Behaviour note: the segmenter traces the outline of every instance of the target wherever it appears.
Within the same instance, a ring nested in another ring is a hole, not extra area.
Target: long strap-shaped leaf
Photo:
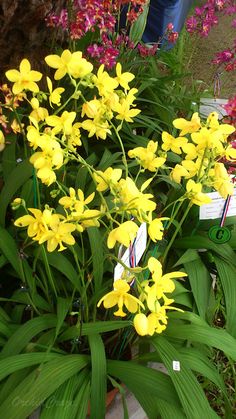
[[[145,411],[149,419],[157,419],[157,400],[162,399],[179,409],[181,408],[179,399],[170,378],[162,372],[140,365],[134,362],[108,360],[107,363],[108,374],[121,380],[135,396]]]
[[[159,336],[152,339],[152,343],[159,354],[163,362],[166,367],[181,401],[186,416],[190,419],[202,418],[207,419],[217,418],[216,413],[211,408],[201,386],[194,375],[191,370],[182,358],[180,353],[162,336]],[[180,371],[173,371],[173,361],[180,361]]]
[[[97,334],[89,335],[89,342],[91,353],[92,372],[91,381],[91,400],[90,398],[91,413],[90,415],[91,419],[104,419],[105,415],[105,409],[106,387],[107,378],[106,365],[106,358],[104,345],[101,336]]]
[[[71,377],[85,367],[89,361],[88,357],[80,355],[66,355],[59,360],[57,359],[49,362],[45,364],[39,369],[34,370],[22,383],[15,388],[15,389],[3,403],[0,408],[0,417],[7,419],[24,419],[40,406],[48,397],[54,393],[56,389]]]
[[[220,258],[215,256],[214,259],[219,276],[222,286],[224,294],[225,299],[226,311],[226,330],[236,338],[236,268],[230,264],[226,262]],[[236,259],[236,253],[235,256]]]
[[[3,227],[5,224],[5,217],[7,208],[17,190],[32,176],[33,172],[33,167],[27,159],[17,165],[15,169],[13,170],[5,183],[0,195],[0,223]]]
[[[18,370],[29,367],[35,365],[50,361],[54,359],[58,359],[63,356],[62,355],[55,353],[34,352],[34,353],[21,354],[17,355],[10,356],[1,360],[0,361],[0,381],[2,380],[9,375]]]
[[[82,327],[82,331],[81,335],[87,335],[112,331],[119,329],[122,329],[126,327],[131,326],[131,321],[127,321],[115,320],[113,321],[102,321],[87,323],[83,323]],[[72,326],[62,333],[58,340],[59,341],[63,341],[72,339],[80,335],[80,327],[74,326]]]
[[[9,339],[4,347],[0,356],[0,359],[4,357],[17,354],[21,352],[24,348],[31,340],[31,339],[44,330],[56,327],[57,323],[57,317],[51,314],[47,314],[40,317],[35,318],[30,320],[26,323],[20,326],[16,331]]]
[[[172,321],[170,322],[165,332],[166,335],[175,338],[186,340],[190,340],[191,342],[202,343],[211,347],[214,347],[221,350],[235,361],[236,361],[236,339],[224,330],[211,327],[206,323],[202,322],[199,324],[181,324],[181,322],[174,322],[172,316]]]

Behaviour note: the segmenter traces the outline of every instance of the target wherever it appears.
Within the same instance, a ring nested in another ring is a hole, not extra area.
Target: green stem
[[[123,163],[125,167],[126,178],[127,176],[128,178],[128,167],[126,155],[122,140],[119,134],[117,129],[112,123],[111,121],[111,124],[114,130],[119,141],[123,156]]]
[[[176,237],[180,230],[182,226],[182,225],[186,218],[192,206],[192,203],[189,203],[184,213],[182,218],[179,223],[167,246],[163,255],[162,262],[162,264],[165,260],[168,254],[168,253],[172,246],[174,241],[175,241]]]
[[[47,274],[51,285],[54,292],[56,299],[57,297],[57,291],[55,286],[53,277],[51,271],[47,256],[46,251],[44,245],[41,245],[41,248],[44,262]]]

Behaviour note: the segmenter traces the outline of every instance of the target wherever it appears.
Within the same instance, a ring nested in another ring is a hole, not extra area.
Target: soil
[[[232,28],[232,20],[236,18],[236,15],[230,16],[224,16],[223,14],[219,14],[219,21],[218,25],[214,26],[207,38],[192,36],[189,43],[189,59],[187,63],[187,68],[192,73],[193,79],[202,81],[204,82],[199,84],[201,90],[212,92],[214,85],[214,78],[217,72],[221,72],[220,77],[220,81],[221,89],[219,97],[228,99],[236,94],[236,70],[229,72],[223,72],[218,66],[211,63],[211,61],[216,53],[228,48],[232,48],[236,34],[236,28]]]

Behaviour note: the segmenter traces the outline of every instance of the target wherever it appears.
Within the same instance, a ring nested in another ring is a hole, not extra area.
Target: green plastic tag
[[[225,227],[216,226],[212,226],[209,231],[208,234],[209,238],[214,242],[218,244],[222,244],[227,242],[229,241],[231,237],[231,233],[229,229]]]

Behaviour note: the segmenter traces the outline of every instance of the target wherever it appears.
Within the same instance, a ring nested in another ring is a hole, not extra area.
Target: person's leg
[[[165,31],[167,25],[171,22],[174,26],[174,30],[176,30],[175,27],[177,25],[178,15],[178,9],[180,0],[151,0],[150,3],[149,10],[146,27],[143,36],[143,41],[146,43],[153,43],[157,42],[163,35]]]
[[[169,22],[174,25],[173,31],[180,32],[184,24],[186,17],[191,6],[194,0],[151,0],[147,20],[147,24],[143,36],[142,40],[146,43],[153,43],[157,42],[163,35]]]

